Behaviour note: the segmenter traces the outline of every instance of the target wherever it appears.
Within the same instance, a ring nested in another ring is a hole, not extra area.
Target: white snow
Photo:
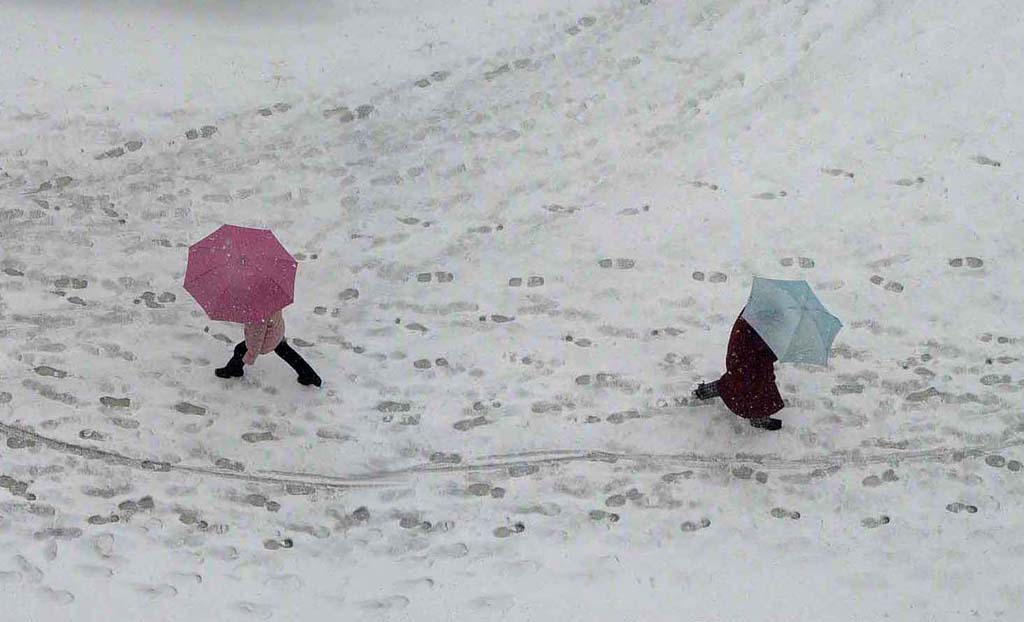
[[[1014,1],[676,0],[165,2],[21,2],[0,9],[0,436],[0,594],[10,620],[816,620],[1016,620],[1024,600],[1021,500],[1024,281],[1020,272],[1020,71],[1024,64],[1024,19]],[[300,387],[283,362],[265,356],[238,382],[213,377],[242,331],[208,320],[182,287],[187,247],[225,222],[271,228],[300,261],[295,304],[285,311],[289,338],[326,380],[321,391]],[[691,388],[722,371],[726,340],[754,277],[805,278],[844,324],[829,369],[779,365],[784,427],[778,434],[753,430],[718,403],[692,403]]]

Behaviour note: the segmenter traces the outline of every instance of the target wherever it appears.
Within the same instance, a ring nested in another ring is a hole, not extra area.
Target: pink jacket
[[[244,364],[252,365],[258,355],[271,353],[280,343],[283,339],[285,334],[285,326],[282,314],[280,310],[265,320],[244,325],[244,332],[247,351],[243,359]]]

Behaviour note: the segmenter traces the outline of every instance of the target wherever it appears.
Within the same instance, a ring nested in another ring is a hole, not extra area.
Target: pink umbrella
[[[247,323],[260,321],[293,302],[297,262],[280,243],[271,231],[224,224],[213,233],[190,247],[184,286],[213,320]]]

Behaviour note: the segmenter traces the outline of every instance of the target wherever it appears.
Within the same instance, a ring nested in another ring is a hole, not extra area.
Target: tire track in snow
[[[552,450],[481,456],[480,461],[460,464],[422,464],[400,469],[346,476],[339,481],[363,481],[421,474],[475,472],[533,466],[539,467],[576,462],[598,462],[612,464],[623,462],[631,462],[650,469],[683,467],[713,469],[753,464],[762,469],[777,471],[794,471],[838,467],[917,462],[955,462],[980,458],[990,453],[1024,445],[1024,438],[1012,438],[988,445],[965,447],[942,447],[864,455],[856,451],[836,452],[821,455],[787,459],[774,454],[702,454],[691,452],[672,454],[620,453],[595,450]],[[301,478],[306,477],[331,480],[332,476],[320,474],[278,470],[269,470],[261,472],[282,476]]]
[[[196,466],[174,464],[163,461],[144,459],[51,438],[16,426],[0,423],[0,435],[25,441],[30,441],[59,453],[77,456],[91,460],[100,460],[113,465],[151,472],[177,472],[270,485],[303,485],[334,490],[385,486],[390,483],[377,480],[373,482],[363,481],[347,481],[343,478],[334,477],[320,481],[314,478],[297,479],[281,476],[248,474],[227,470]]]
[[[58,440],[12,425],[0,423],[0,435],[30,441],[57,452],[149,472],[177,472],[270,485],[304,485],[322,489],[339,490],[397,485],[397,479],[407,476],[486,471],[549,466],[568,463],[583,462],[614,464],[625,461],[649,469],[685,467],[711,469],[748,465],[775,471],[787,471],[914,462],[956,462],[980,458],[990,453],[1024,445],[1024,438],[1012,438],[991,444],[966,447],[944,447],[863,455],[855,451],[835,452],[821,455],[787,459],[774,454],[702,454],[691,452],[671,454],[622,453],[580,450],[549,450],[482,456],[479,461],[460,464],[421,464],[399,469],[342,476],[282,470],[260,470],[258,475],[205,467],[181,465],[132,457],[83,445]]]

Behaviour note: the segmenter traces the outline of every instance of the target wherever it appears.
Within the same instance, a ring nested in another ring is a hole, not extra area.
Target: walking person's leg
[[[693,396],[697,399],[702,400],[706,400],[721,396],[720,395],[718,385],[718,381],[714,381],[709,383],[700,383],[696,390],[693,392]]]
[[[782,424],[781,420],[770,417],[762,417],[758,418],[753,418],[749,419],[750,425],[755,428],[773,431],[781,430]]]
[[[298,353],[288,344],[286,340],[283,339],[273,351],[294,369],[298,375],[297,381],[301,384],[306,385],[310,385],[321,386],[321,379],[303,357]]]
[[[244,367],[243,358],[247,352],[246,344],[243,340],[235,346],[232,358],[229,361],[224,367],[215,370],[215,375],[221,378],[242,377],[244,374]]]

